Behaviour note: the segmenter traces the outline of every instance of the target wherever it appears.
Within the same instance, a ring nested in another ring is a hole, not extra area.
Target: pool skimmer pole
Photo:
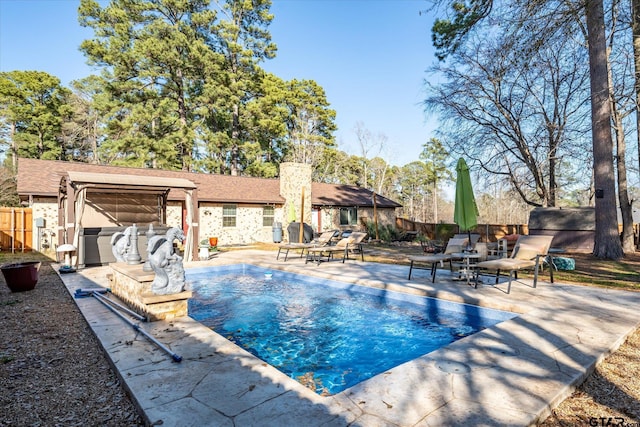
[[[132,327],[136,331],[140,333],[157,346],[171,356],[172,360],[178,363],[182,361],[182,357],[175,353],[138,325],[128,318],[118,310],[124,311],[139,320],[146,321],[146,318],[118,303],[102,295],[104,293],[108,292],[110,289],[77,289],[75,293],[76,297],[92,296]]]

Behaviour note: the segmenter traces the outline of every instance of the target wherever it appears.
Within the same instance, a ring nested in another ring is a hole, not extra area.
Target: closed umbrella
[[[477,218],[479,214],[474,195],[468,166],[463,158],[460,158],[456,167],[457,176],[456,183],[456,189],[454,213],[454,222],[459,226],[461,231],[468,231],[469,235],[469,243],[471,240],[471,229],[477,227]]]

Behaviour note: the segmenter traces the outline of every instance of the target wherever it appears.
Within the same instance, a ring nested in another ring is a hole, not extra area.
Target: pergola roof
[[[103,188],[108,188],[126,186],[130,188],[143,187],[145,188],[152,187],[167,189],[172,188],[195,189],[196,185],[192,181],[181,178],[165,177],[112,174],[85,172],[69,171],[67,173],[71,183],[80,184],[95,184]]]

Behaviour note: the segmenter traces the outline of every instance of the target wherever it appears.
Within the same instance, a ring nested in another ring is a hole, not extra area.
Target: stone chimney
[[[301,212],[303,209],[303,222],[311,225],[311,199],[312,167],[308,164],[287,162],[280,164],[280,195],[286,200],[283,209],[283,230],[286,232],[288,225],[292,222],[299,222],[301,218]]]

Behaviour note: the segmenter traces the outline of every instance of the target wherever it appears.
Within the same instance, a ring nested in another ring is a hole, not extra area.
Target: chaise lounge
[[[310,248],[307,249],[307,256],[305,264],[310,261],[316,262],[319,265],[325,255],[328,261],[332,258],[335,253],[343,253],[342,263],[349,258],[349,253],[353,253],[360,254],[362,261],[364,261],[363,242],[367,235],[365,232],[352,232],[349,236],[341,239],[336,245]]]
[[[509,280],[506,294],[510,293],[511,284],[514,277],[517,279],[517,273],[521,270],[534,270],[533,289],[537,284],[538,274],[540,266],[547,256],[554,236],[540,235],[521,235],[516,242],[514,248],[510,257],[490,260],[480,262],[475,266],[478,270],[476,277],[475,286],[477,287],[481,270],[492,270],[496,271],[496,277],[495,282],[497,285],[501,271],[509,271]]]
[[[290,250],[300,250],[300,257],[304,256],[305,249],[309,250],[307,249],[318,247],[323,247],[331,245],[333,238],[340,232],[337,230],[324,231],[317,239],[307,243],[298,243],[292,242],[280,244],[278,249],[277,258],[278,261],[281,252],[284,252],[284,261],[287,261],[288,254]]]
[[[450,238],[443,253],[437,253],[430,255],[418,255],[409,257],[410,265],[408,280],[411,280],[412,273],[414,269],[430,269],[432,281],[434,284],[435,280],[438,264],[443,267],[446,261],[449,265],[449,269],[453,272],[453,262],[454,258],[452,254],[462,252],[469,242],[468,238],[466,236],[461,238]],[[418,266],[421,264],[430,264],[429,268]]]

